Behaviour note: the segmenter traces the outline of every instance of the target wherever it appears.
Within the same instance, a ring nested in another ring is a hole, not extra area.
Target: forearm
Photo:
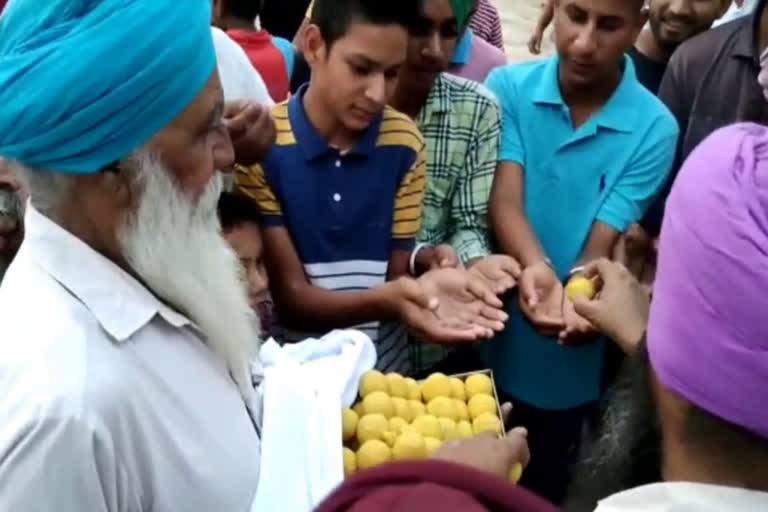
[[[537,23],[537,30],[544,31],[549,26],[553,19],[554,15],[554,2],[551,0],[545,5]]]
[[[388,282],[365,291],[331,291],[306,283],[290,287],[282,293],[276,290],[274,296],[281,322],[290,328],[303,331],[327,331],[338,328],[345,328],[375,321],[392,320],[397,316],[392,298],[392,283]]]
[[[515,205],[509,204],[500,206],[491,210],[491,221],[496,240],[502,252],[517,259],[524,268],[543,260],[548,259],[530,224],[521,209]]]

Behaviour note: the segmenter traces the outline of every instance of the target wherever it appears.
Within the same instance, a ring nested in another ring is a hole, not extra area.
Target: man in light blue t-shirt
[[[487,361],[495,371],[497,387],[515,403],[515,423],[528,427],[533,462],[524,474],[523,484],[554,502],[561,503],[570,477],[569,466],[577,450],[583,423],[598,398],[604,344],[591,324],[576,314],[570,301],[564,297],[564,284],[579,273],[581,265],[600,257],[609,257],[620,235],[633,223],[638,221],[665,181],[672,164],[678,132],[677,124],[664,105],[638,82],[631,59],[625,56],[645,22],[642,0],[560,0],[555,3],[555,30],[558,55],[550,59],[493,70],[485,84],[498,96],[502,109],[502,138],[499,163],[491,197],[491,224],[500,250],[516,258],[524,265],[518,300],[509,301],[510,319],[504,332],[482,349]]]

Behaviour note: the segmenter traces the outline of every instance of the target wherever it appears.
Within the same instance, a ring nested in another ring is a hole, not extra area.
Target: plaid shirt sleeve
[[[464,172],[460,175],[452,202],[450,223],[452,235],[450,243],[456,250],[460,260],[464,263],[490,254],[488,231],[488,206],[493,179],[498,159],[501,126],[499,109],[494,103],[488,103],[481,116],[475,134],[470,143],[466,158]]]

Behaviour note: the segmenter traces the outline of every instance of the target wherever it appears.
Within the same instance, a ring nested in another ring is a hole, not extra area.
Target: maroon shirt
[[[436,460],[429,460],[390,464],[354,475],[338,488],[315,512],[446,512],[450,511],[473,512],[558,512],[559,509],[521,487],[509,483],[493,475],[464,466]]]

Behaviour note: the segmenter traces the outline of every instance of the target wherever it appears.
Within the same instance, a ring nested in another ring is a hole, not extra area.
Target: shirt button
[[[335,165],[337,168],[341,167],[342,164],[340,159],[337,159],[335,163]]]
[[[341,201],[341,197],[340,194],[336,193],[333,195],[333,199],[335,202],[339,202]]]

